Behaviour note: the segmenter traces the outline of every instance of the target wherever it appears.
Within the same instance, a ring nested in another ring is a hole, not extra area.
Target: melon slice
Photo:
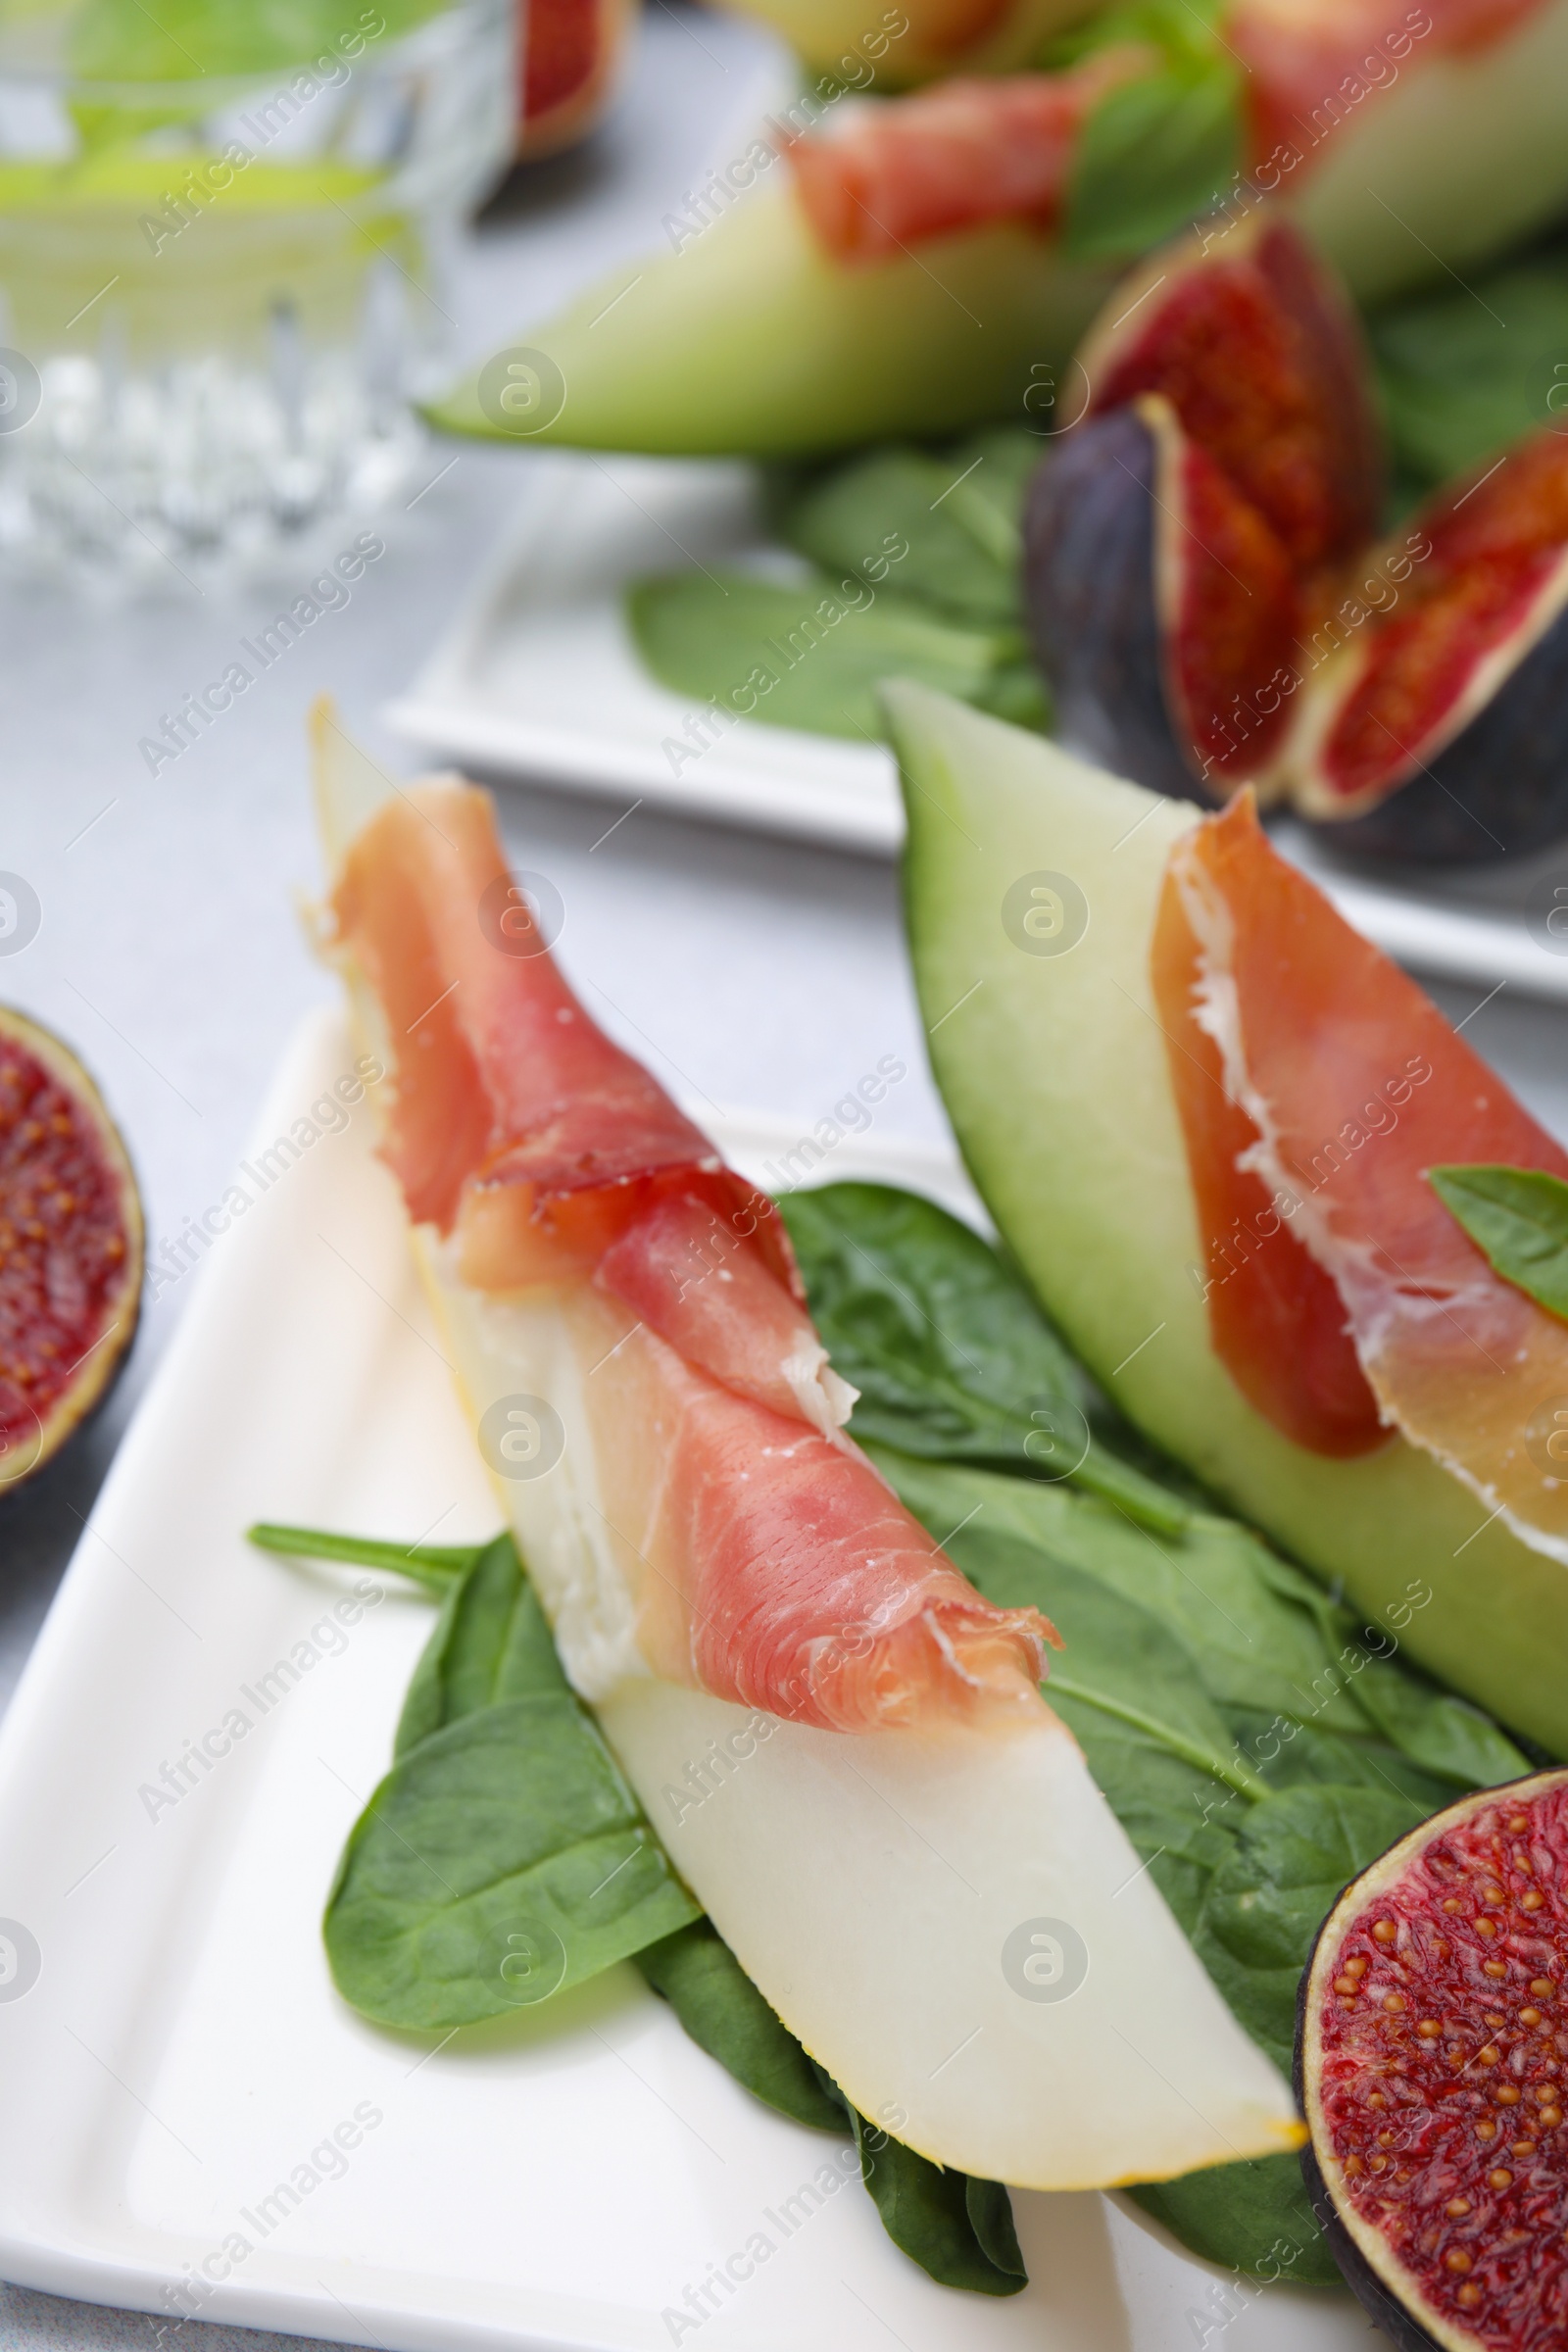
[[[488,437],[682,455],[804,455],[895,437],[933,437],[1012,414],[1044,433],[1080,413],[1082,380],[1063,367],[1115,274],[1069,259],[1048,225],[1058,212],[1077,144],[1054,139],[1031,99],[984,83],[873,105],[788,149],[817,185],[814,225],[773,132],[732,157],[664,218],[656,247],[526,330],[428,412],[442,428]],[[1556,216],[1568,192],[1568,0],[1452,0],[1392,20],[1377,0],[1247,0],[1223,12],[1223,44],[1246,65],[1250,174],[1216,198],[1200,233],[1220,241],[1272,191],[1364,302],[1493,256]],[[792,111],[794,127],[822,117],[821,96]],[[510,363],[517,378],[518,410],[499,402]],[[893,42],[885,66],[895,74],[915,56]]]
[[[1390,1628],[1421,1664],[1556,1752],[1568,1752],[1568,1693],[1559,1663],[1568,1642],[1568,1577],[1451,1471],[1396,1434],[1361,1449],[1354,1390],[1342,1382],[1326,1401],[1344,1419],[1348,1447],[1337,1455],[1287,1437],[1227,1371],[1210,1336],[1205,1245],[1150,963],[1170,854],[1200,821],[1198,809],[1108,777],[1051,744],[903,683],[886,691],[893,735],[908,783],[905,890],[914,968],[938,1080],[970,1170],[997,1223],[1053,1316],[1124,1412],[1241,1510]]]
[[[1074,1738],[1033,1693],[1009,1709],[926,1711],[912,1727],[849,1735],[753,1708],[665,1677],[624,1548],[627,1470],[650,1450],[634,1380],[624,1411],[591,1385],[603,1362],[602,1294],[575,1278],[490,1291],[463,1278],[459,1238],[425,1222],[413,1238],[460,1390],[475,1426],[522,1398],[542,1401],[560,1434],[544,1471],[496,1481],[576,1687],[589,1701],[670,1854],[766,1998],[863,2112],[933,2160],[1026,2187],[1068,2188],[1161,2178],[1299,2143],[1288,2086],[1232,2019],[1091,1777]],[[324,719],[318,725],[318,792],[328,864],[336,870],[381,788],[372,767]],[[384,976],[350,967],[347,976],[368,1036],[388,1060],[396,1120],[399,1026],[385,1019]],[[747,1474],[765,1485],[777,1472],[760,1457]],[[796,1442],[833,1449],[815,1430]]]
[[[513,338],[525,359],[543,356],[556,390],[515,423],[500,413],[481,370],[428,411],[432,423],[457,433],[657,454],[789,456],[843,449],[885,437],[936,437],[1018,410],[1033,385],[1035,407],[1049,363],[1062,364],[1109,291],[1111,271],[1064,263],[1052,240],[1027,223],[1009,220],[962,230],[865,269],[847,268],[820,246],[785,162],[773,159],[766,181],[740,201],[710,199],[704,213],[670,214],[662,247],[616,270],[549,320]]]

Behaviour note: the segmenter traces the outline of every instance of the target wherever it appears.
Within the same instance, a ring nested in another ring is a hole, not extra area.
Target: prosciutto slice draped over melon
[[[1055,226],[1069,196],[1084,127],[1100,103],[1117,88],[1159,72],[1159,50],[1132,37],[1111,43],[1059,72],[957,79],[854,115],[827,136],[796,140],[788,150],[805,210],[825,250],[848,264],[879,261],[923,240],[995,221],[1023,220],[1044,230]],[[1388,0],[1236,0],[1220,14],[1223,49],[1241,70],[1240,120],[1247,176],[1244,194],[1231,190],[1239,218],[1266,192],[1291,200],[1347,145],[1345,126],[1364,105],[1375,118],[1396,83],[1445,66],[1472,70],[1551,10],[1553,0],[1429,0],[1421,8]],[[1208,222],[1210,236],[1221,233],[1229,219],[1217,206]]]
[[[1296,1442],[1330,1455],[1365,1452],[1396,1427],[1464,1480],[1531,1544],[1568,1562],[1568,1484],[1546,1474],[1530,1449],[1537,1415],[1568,1399],[1568,1327],[1493,1271],[1424,1178],[1433,1164],[1494,1161],[1568,1176],[1568,1157],[1406,974],[1343,920],[1318,889],[1271,848],[1247,794],[1179,839],[1169,859],[1153,942],[1152,974],[1205,1242],[1204,1290],[1216,1350],[1251,1402]]]
[[[787,1239],[771,1202],[731,1173],[647,1071],[600,1032],[557,970],[501,851],[487,795],[453,781],[392,798],[348,847],[332,901],[333,934],[375,993],[396,1076],[384,1149],[415,1221],[430,1224],[459,1280],[488,1293],[548,1290],[583,1366],[583,1398],[604,1470],[603,1575],[625,1592],[618,1646],[576,1642],[569,1609],[563,1632],[568,1672],[589,1698],[639,1670],[822,1728],[851,1730],[1035,1706],[1050,1628],[1031,1610],[995,1610],[955,1570],[840,1429],[855,1396],[831,1374],[806,1312]]]
[[[967,1585],[841,1430],[854,1396],[825,1364],[772,1203],[732,1171],[643,1067],[600,1032],[555,966],[501,854],[487,798],[454,779],[385,794],[381,778],[320,713],[317,732],[321,827],[333,879],[323,937],[390,1078],[382,1153],[402,1190],[439,1332],[564,1659],[676,1864],[768,2001],[863,2112],[938,2162],[1024,2186],[1069,2187],[1156,2179],[1298,2144],[1289,2089],[1224,2006],[1038,1685],[1052,1629],[1034,1610],[997,1610]],[[1065,1921],[1089,1956],[1067,1998],[1041,1998],[1004,1959],[1031,1932],[1044,1949]]]

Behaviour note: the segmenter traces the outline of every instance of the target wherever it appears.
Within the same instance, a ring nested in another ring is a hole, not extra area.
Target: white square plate
[[[838,2146],[770,2115],[694,2045],[627,1965],[548,2006],[430,2043],[370,2029],[334,1996],[319,1940],[318,1918],[344,1836],[387,1762],[396,1715],[432,1611],[418,1594],[389,1593],[345,1631],[328,1614],[355,1575],[259,1554],[241,1534],[259,1516],[446,1543],[488,1536],[498,1517],[427,1320],[392,1182],[371,1155],[368,1113],[301,1145],[312,1106],[353,1062],[345,1027],[321,1012],[298,1034],[267,1104],[235,1212],[121,1451],[0,1735],[0,1934],[42,1958],[0,1989],[0,2274],[58,2293],[420,2352],[483,2346],[647,2352],[701,2337],[703,2352],[1162,2352],[1223,2336],[1230,2352],[1354,2352],[1366,2324],[1342,2294],[1250,2288],[1181,2254],[1130,2205],[1094,2195],[1015,2198],[1032,2286],[998,2303],[938,2288],[891,2246],[858,2184],[779,2212]],[[847,1141],[830,1172],[906,1181],[974,1213],[956,1163],[921,1150]],[[760,2231],[770,2254],[700,2328],[681,2308],[686,2293]],[[795,1139],[778,1123],[737,1118],[718,1139],[747,1173]],[[299,1156],[264,1182],[260,1151],[291,1134]]]
[[[702,706],[669,693],[645,671],[621,613],[622,589],[637,576],[690,566],[779,570],[783,558],[762,527],[751,466],[532,450],[518,458],[529,483],[517,524],[408,696],[390,706],[389,722],[421,748],[467,761],[482,771],[890,857],[902,846],[905,820],[889,750],[743,720],[695,754],[686,727]],[[1302,826],[1283,825],[1276,838],[1319,881],[1353,925],[1410,967],[1487,987],[1503,983],[1551,1000],[1568,999],[1568,847],[1474,869],[1345,873]],[[1539,900],[1562,881],[1554,944],[1548,945]]]

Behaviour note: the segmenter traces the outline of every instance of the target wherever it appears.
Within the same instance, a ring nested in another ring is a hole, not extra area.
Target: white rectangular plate
[[[266,1107],[257,1147],[292,1135],[296,1151],[224,1234],[116,1462],[0,1736],[0,1934],[42,1960],[0,1987],[0,2274],[62,2294],[423,2352],[481,2346],[645,2352],[700,2338],[722,2352],[1159,2352],[1223,2335],[1230,2352],[1354,2352],[1366,2325],[1344,2295],[1243,2285],[1178,2252],[1128,2204],[1095,2195],[1015,2198],[1032,2286],[998,2302],[939,2289],[891,2246],[859,2186],[809,2187],[840,2147],[763,2110],[698,2049],[626,1965],[550,2005],[430,2043],[370,2029],[332,1993],[318,1920],[344,1835],[387,1763],[397,1711],[432,1612],[421,1596],[390,1592],[345,1632],[327,1614],[356,1577],[257,1553],[241,1533],[258,1516],[447,1543],[488,1536],[498,1517],[427,1320],[392,1182],[371,1155],[368,1113],[302,1144],[353,1051],[337,1015],[320,1013],[298,1034]],[[954,1161],[913,1148],[846,1142],[830,1172],[904,1181],[973,1211]],[[717,1139],[749,1174],[793,1139],[783,1126],[738,1118]],[[742,2279],[699,2327],[683,2299],[730,2259]]]
[[[391,706],[389,720],[419,747],[494,773],[883,856],[897,854],[905,828],[893,759],[887,749],[741,720],[703,750],[687,724],[702,707],[669,693],[644,670],[622,616],[621,592],[631,578],[692,566],[779,569],[780,556],[761,525],[751,467],[736,464],[616,458],[542,450],[525,454],[530,482],[517,526],[408,696]],[[1439,875],[1414,869],[1346,875],[1301,826],[1285,825],[1277,836],[1358,928],[1410,967],[1487,987],[1502,982],[1545,999],[1568,999],[1568,845],[1535,858]]]

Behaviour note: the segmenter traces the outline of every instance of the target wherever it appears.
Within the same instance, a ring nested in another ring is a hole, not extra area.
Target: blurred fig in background
[[[1471,469],[1407,516],[1386,546],[1369,554],[1364,572],[1313,633],[1310,658],[1324,666],[1304,704],[1292,765],[1292,800],[1298,814],[1330,827],[1342,847],[1377,857],[1462,863],[1532,852],[1568,833],[1568,438],[1545,426],[1495,461]]]
[[[12,1008],[0,1007],[0,1498],[51,1460],[107,1396],[128,1352],[138,1320],[143,1267],[143,1219],[135,1179],[124,1145],[92,1079],[60,1038]]]
[[[545,160],[576,144],[598,125],[621,84],[638,0],[522,0],[519,9],[519,110],[516,153],[519,161]]]
[[[1124,776],[1169,794],[1221,801],[1240,783],[1273,789],[1292,722],[1299,645],[1340,571],[1373,537],[1383,499],[1382,454],[1358,326],[1339,285],[1285,218],[1255,213],[1223,238],[1192,231],[1121,286],[1077,355],[1085,410],[1034,481],[1025,515],[1025,588],[1037,658],[1052,686],[1062,739]]]
[[[1257,213],[1221,239],[1191,233],[1122,286],[1078,354],[1086,409],[1030,487],[1024,528],[1026,608],[1064,741],[1128,778],[1168,794],[1219,802],[1245,784],[1332,832],[1341,848],[1382,858],[1461,862],[1534,851],[1568,830],[1568,438],[1547,424],[1468,468],[1379,540],[1386,480],[1367,354],[1349,307],[1296,226]]]

